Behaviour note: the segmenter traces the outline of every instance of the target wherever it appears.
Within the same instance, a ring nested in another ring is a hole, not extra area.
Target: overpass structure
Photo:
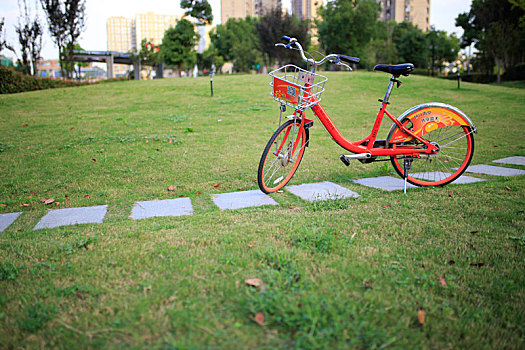
[[[114,77],[113,70],[113,64],[121,64],[132,65],[135,73],[134,76],[135,80],[140,80],[141,65],[155,66],[157,69],[157,77],[162,77],[162,64],[158,65],[142,62],[132,55],[133,54],[111,51],[93,51],[75,50],[73,56],[73,60],[77,62],[99,62],[107,64],[107,78],[109,79]]]

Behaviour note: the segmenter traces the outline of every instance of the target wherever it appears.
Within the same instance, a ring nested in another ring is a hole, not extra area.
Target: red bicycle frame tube
[[[331,136],[334,141],[343,148],[354,153],[369,153],[373,156],[415,155],[422,153],[433,153],[438,148],[426,140],[416,135],[399,122],[393,115],[386,110],[387,103],[383,102],[378,114],[370,135],[361,141],[352,142],[345,138],[338,129],[328,115],[322,106],[318,103],[310,108],[319,119]],[[428,147],[424,148],[419,148],[407,146],[398,148],[386,148],[386,146],[374,147],[378,132],[385,114],[402,130]]]

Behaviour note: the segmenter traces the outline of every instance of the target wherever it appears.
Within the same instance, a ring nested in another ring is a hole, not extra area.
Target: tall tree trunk
[[[496,57],[495,60],[496,60],[497,70],[497,84],[499,85],[501,82],[501,68],[503,63],[503,59]]]

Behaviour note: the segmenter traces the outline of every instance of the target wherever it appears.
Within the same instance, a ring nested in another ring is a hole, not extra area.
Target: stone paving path
[[[188,215],[193,214],[193,208],[190,198],[178,198],[176,199],[157,200],[136,202],[132,209],[131,218],[135,220],[143,219],[153,217],[175,216]]]
[[[278,205],[278,203],[272,198],[259,190],[252,190],[250,191],[234,192],[228,193],[216,194],[212,195],[212,199],[215,204],[222,210],[229,209],[238,209],[250,207],[254,207],[266,205]]]
[[[58,209],[50,210],[36,225],[33,230],[88,223],[102,223],[107,211],[108,204],[90,207]],[[152,217],[192,215],[193,211],[192,203],[190,198],[171,199],[135,202],[130,216],[133,221]],[[322,201],[339,198],[358,198],[359,194],[334,183],[326,181],[325,182],[286,186],[287,191],[307,201]],[[212,200],[221,210],[246,208],[267,205],[280,205],[274,199],[258,190],[216,194],[212,195]],[[400,178],[381,176],[354,180],[355,183],[388,191],[403,190],[405,182]],[[477,173],[495,176],[510,176],[525,175],[525,170],[487,165],[471,165],[466,171],[472,173]],[[0,214],[0,232],[2,232],[18,218],[22,212]],[[497,163],[521,165],[525,166],[525,157],[515,156],[492,161]],[[483,181],[487,180],[463,175],[452,184],[463,184]],[[414,173],[414,177],[428,176],[429,173],[423,174]],[[408,189],[417,187],[407,183]]]
[[[496,160],[495,160],[492,162],[499,163],[515,165],[520,165],[525,166],[525,156],[512,156],[514,157],[509,157]]]
[[[357,193],[352,191],[331,182],[325,181],[326,182],[308,184],[294,185],[286,187],[288,191],[304,200],[311,202],[318,201],[332,200],[340,198],[356,198],[361,196]]]
[[[90,223],[101,223],[107,212],[108,204],[99,206],[76,208],[55,209],[48,212],[36,225],[33,230],[36,230],[46,228],[52,228],[62,226]]]
[[[495,176],[510,176],[525,175],[525,171],[523,170],[511,168],[507,168],[495,166],[487,165],[472,165],[467,168],[466,172],[475,173],[485,174]]]

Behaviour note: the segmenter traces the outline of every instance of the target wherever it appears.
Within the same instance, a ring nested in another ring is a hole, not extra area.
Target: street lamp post
[[[216,69],[215,65],[213,63],[211,68],[210,75],[210,83],[211,97],[213,97],[213,76],[215,75]]]

